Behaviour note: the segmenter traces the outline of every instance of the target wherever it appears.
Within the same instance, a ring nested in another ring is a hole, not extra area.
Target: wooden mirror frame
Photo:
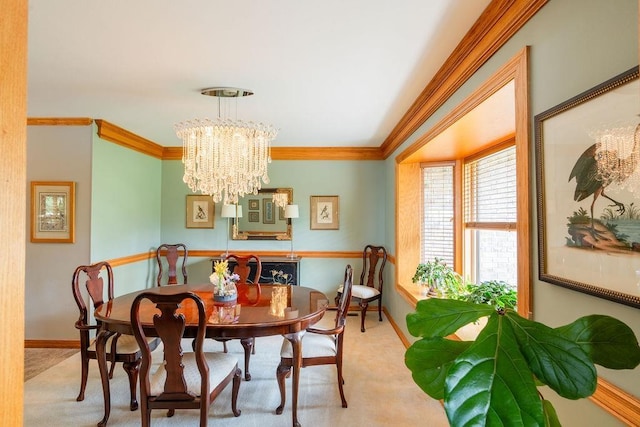
[[[242,218],[232,218],[232,240],[291,240],[291,219],[280,217],[280,209],[274,209],[272,212],[273,225],[265,222],[265,203],[271,202],[274,193],[283,193],[287,194],[287,204],[293,204],[293,188],[264,188],[259,190],[257,195],[250,194],[245,196],[239,200],[238,205],[242,207]],[[258,221],[249,221],[250,214],[258,216]],[[249,203],[257,200],[257,205],[249,209]],[[249,226],[255,222],[255,227]]]

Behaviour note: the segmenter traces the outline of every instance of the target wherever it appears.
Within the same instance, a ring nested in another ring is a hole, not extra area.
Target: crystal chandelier
[[[247,194],[257,194],[263,182],[268,185],[267,165],[271,162],[271,142],[278,132],[274,127],[262,123],[246,122],[221,116],[221,100],[252,95],[254,93],[245,89],[215,87],[201,90],[202,95],[214,96],[218,98],[218,118],[214,120],[206,119],[195,119],[179,123],[174,126],[177,136],[183,141],[183,157],[184,171],[183,180],[192,191],[210,195],[216,203],[221,201],[225,204],[237,204],[239,198]]]
[[[286,193],[279,193],[277,192],[273,194],[272,199],[273,203],[278,207],[281,208],[285,208],[288,202],[288,194]]]

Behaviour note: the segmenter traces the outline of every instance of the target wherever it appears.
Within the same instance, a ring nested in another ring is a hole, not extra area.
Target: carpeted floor
[[[344,362],[345,392],[349,407],[341,408],[334,365],[304,368],[301,373],[298,413],[299,421],[306,427],[340,426],[448,426],[445,414],[439,402],[430,398],[415,385],[408,370],[404,365],[404,347],[387,320],[380,322],[372,316],[367,318],[367,332],[359,332],[359,317],[349,316],[345,339],[345,358]],[[80,378],[79,353],[25,382],[24,401],[24,426],[95,426],[103,415],[103,403],[97,366],[92,360],[85,401],[76,402]],[[287,403],[283,415],[274,415],[279,402],[279,393],[274,374],[279,361],[280,337],[257,338],[256,353],[251,359],[251,382],[242,381],[237,404],[243,413],[237,418],[232,416],[230,404],[230,387],[215,401],[209,413],[210,425],[220,427],[236,426],[245,427],[291,426],[290,380],[287,380]],[[127,410],[129,397],[126,373],[118,366],[111,382],[112,404],[109,426],[140,426],[140,412]],[[152,426],[197,426],[198,412],[191,410],[176,411],[175,417],[167,418],[165,411],[152,411]],[[238,340],[229,342],[229,351],[237,354],[242,367],[243,354]],[[221,350],[221,344],[211,340],[207,345],[209,350]]]

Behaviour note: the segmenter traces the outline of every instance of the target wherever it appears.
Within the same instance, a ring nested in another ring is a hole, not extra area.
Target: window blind
[[[423,209],[422,246],[421,257],[423,263],[433,260],[436,256],[452,267],[454,263],[454,164],[434,166],[425,165],[422,169],[423,173]]]
[[[465,163],[465,173],[464,207],[465,227],[470,228],[485,228],[514,229],[517,217],[516,167],[515,145],[496,153]]]

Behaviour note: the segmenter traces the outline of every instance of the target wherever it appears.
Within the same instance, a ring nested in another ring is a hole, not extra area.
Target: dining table
[[[321,292],[312,288],[300,286],[260,284],[259,298],[252,301],[239,304],[232,319],[221,317],[222,312],[213,297],[213,284],[198,284],[172,285],[144,289],[117,297],[97,307],[94,313],[96,320],[102,324],[96,338],[96,351],[104,397],[104,415],[98,426],[103,427],[107,424],[111,410],[109,378],[105,346],[109,337],[117,333],[122,334],[133,335],[130,316],[130,311],[133,300],[139,293],[151,291],[164,294],[184,292],[194,292],[204,301],[208,319],[206,337],[216,339],[242,339],[268,336],[281,335],[291,343],[293,351],[292,384],[292,427],[300,427],[297,415],[298,392],[302,355],[302,339],[306,329],[320,320],[323,316],[326,309],[326,296]],[[155,308],[147,299],[141,307],[140,316],[143,325],[151,326],[151,334],[153,334],[153,316],[156,312]],[[197,329],[197,319],[191,318],[192,311],[184,310],[186,324],[184,334],[185,339],[195,337]]]

